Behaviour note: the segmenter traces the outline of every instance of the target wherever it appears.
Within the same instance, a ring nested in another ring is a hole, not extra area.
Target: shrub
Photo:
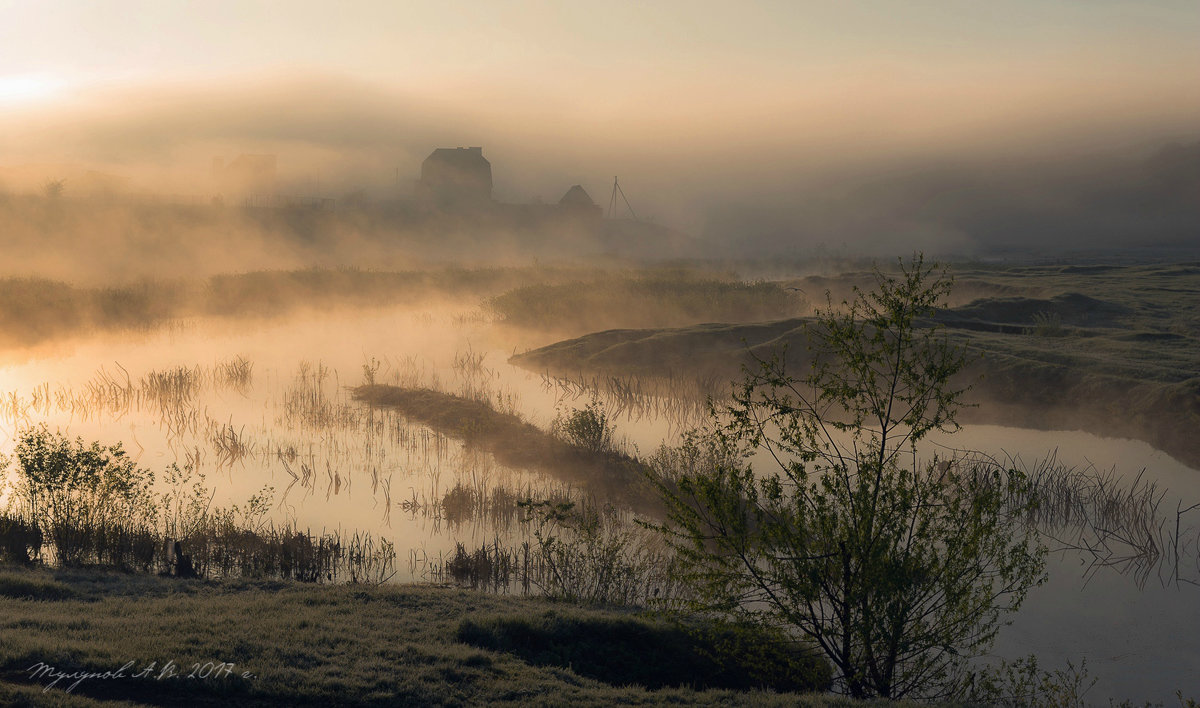
[[[523,523],[533,523],[537,572],[529,579],[546,597],[589,605],[644,606],[654,600],[664,600],[677,594],[678,584],[672,573],[672,560],[656,538],[642,529],[623,522],[612,506],[599,507],[593,504],[527,500],[519,504],[524,513]]]
[[[1030,656],[1010,662],[1005,661],[971,675],[966,694],[971,705],[986,705],[998,708],[1018,708],[1031,705],[1045,706],[1049,708],[1081,708],[1088,705],[1083,698],[1098,680],[1089,675],[1085,658],[1078,667],[1068,660],[1066,668],[1048,672],[1040,668],[1035,656]]]
[[[0,560],[22,564],[29,564],[40,558],[43,536],[38,526],[27,519],[8,512],[0,513]]]
[[[156,518],[156,508],[150,491],[154,473],[136,466],[119,444],[107,447],[94,442],[86,446],[80,437],[72,441],[59,432],[51,433],[44,424],[21,433],[15,452],[18,463],[17,496],[26,503],[29,519],[48,537],[60,564],[78,564],[93,555],[96,548],[104,547],[103,536],[116,533],[119,526],[132,526],[131,532],[137,534],[150,531],[134,520]]]
[[[615,427],[610,423],[608,414],[602,403],[594,398],[584,409],[573,409],[568,415],[558,414],[552,424],[551,433],[569,444],[591,452],[601,453],[613,451]]]

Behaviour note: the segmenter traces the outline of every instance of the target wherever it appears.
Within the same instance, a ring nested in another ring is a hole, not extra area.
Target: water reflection
[[[214,505],[240,503],[266,486],[273,488],[275,521],[313,529],[362,530],[395,543],[399,556],[397,582],[425,578],[454,559],[459,548],[518,548],[529,539],[518,520],[516,501],[522,498],[568,498],[580,492],[544,473],[501,465],[491,455],[463,443],[461,435],[414,423],[395,411],[355,403],[345,387],[370,382],[439,389],[510,411],[544,428],[563,408],[583,405],[594,394],[606,403],[631,450],[648,453],[704,419],[704,395],[719,392],[719,381],[687,387],[629,377],[549,379],[505,364],[511,351],[545,342],[514,340],[477,318],[461,317],[462,309],[420,310],[398,308],[362,314],[327,314],[271,323],[196,323],[162,332],[103,335],[77,342],[70,351],[0,368],[0,454],[11,454],[18,430],[42,422],[88,440],[123,443],[140,464],[158,471],[173,463],[205,473],[216,492]],[[1054,555],[1049,584],[1034,591],[995,651],[1009,657],[1036,652],[1047,666],[1085,657],[1101,681],[1098,694],[1167,700],[1174,689],[1200,685],[1200,640],[1185,628],[1200,626],[1195,589],[1151,574],[1143,588],[1117,573],[1086,576],[1086,560],[1074,552]],[[928,453],[949,454],[952,449],[981,450],[1030,464],[1053,453],[1064,465],[1095,469],[1127,484],[1145,469],[1143,479],[1166,491],[1159,504],[1165,518],[1200,496],[1200,473],[1139,441],[1106,439],[1076,431],[1036,431],[978,425],[930,442]]]

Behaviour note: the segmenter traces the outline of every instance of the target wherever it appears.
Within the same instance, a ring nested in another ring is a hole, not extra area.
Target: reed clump
[[[28,565],[40,558],[44,537],[40,528],[29,520],[9,511],[0,512],[0,561],[24,565]]]
[[[1059,463],[1053,454],[1028,465],[1017,459],[1000,460],[981,453],[971,453],[939,464],[956,466],[967,473],[962,479],[990,485],[999,478],[995,472],[1018,468],[1028,483],[1006,499],[1006,508],[1051,544],[1051,551],[1078,553],[1084,562],[1086,578],[1106,568],[1131,577],[1140,588],[1153,576],[1163,583],[1200,584],[1200,530],[1188,515],[1200,508],[1200,504],[1185,505],[1181,500],[1173,511],[1162,506],[1169,491],[1145,477],[1145,470],[1129,480],[1112,469],[1103,472],[1093,466],[1073,467]]]
[[[530,569],[528,545],[516,548],[507,547],[497,540],[490,544],[485,544],[470,552],[463,543],[457,541],[454,553],[448,556],[441,556],[424,568],[424,577],[436,582],[452,581],[463,586],[494,591],[510,589],[515,583],[527,587]]]
[[[240,354],[232,359],[217,364],[215,368],[214,379],[217,384],[233,390],[244,395],[249,391],[253,383],[253,362]]]
[[[326,391],[329,380],[335,376],[335,372],[320,362],[315,363],[303,361],[295,378],[283,395],[282,423],[288,428],[305,428],[311,430],[332,431],[355,430],[359,424],[359,411],[343,401],[329,395]],[[338,386],[335,380],[332,387],[337,390]]]
[[[514,483],[502,481],[492,484],[485,483],[482,478],[476,478],[468,482],[459,480],[434,504],[414,500],[408,510],[426,515],[437,515],[454,527],[469,523],[481,526],[485,525],[497,531],[510,529],[514,524],[524,522],[523,506],[526,500],[533,498],[546,499],[556,503],[568,503],[578,495],[571,487],[558,483]]]
[[[254,454],[256,443],[246,434],[244,426],[234,428],[233,422],[221,423],[208,419],[206,427],[206,434],[211,445],[218,458],[218,467],[225,467],[233,465]]]
[[[665,605],[683,596],[688,590],[678,579],[674,556],[655,533],[634,523],[628,514],[610,505],[599,505],[592,501],[562,502],[529,499],[521,503],[525,516],[523,520],[531,527],[535,562],[527,580],[546,597],[584,605],[633,606]]]

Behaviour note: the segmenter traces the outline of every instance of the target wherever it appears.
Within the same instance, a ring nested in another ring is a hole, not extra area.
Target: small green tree
[[[807,328],[811,367],[801,379],[790,374],[783,354],[759,361],[735,389],[732,403],[715,416],[707,453],[696,457],[715,462],[659,481],[668,509],[667,522],[659,526],[675,547],[696,596],[686,609],[786,628],[821,647],[836,669],[841,690],[855,697],[947,696],[960,688],[965,659],[989,647],[1005,613],[1017,609],[1029,588],[1041,581],[1044,551],[1007,506],[1025,482],[1020,472],[953,461],[920,461],[915,445],[933,430],[953,432],[963,393],[951,380],[963,368],[966,356],[925,319],[948,295],[952,279],[917,255],[894,275],[875,269],[876,290],[855,292],[854,301],[820,310]],[[775,470],[760,474],[744,461],[755,451],[770,453]]]
[[[594,397],[584,409],[572,409],[570,413],[565,415],[560,412],[552,423],[551,428],[552,434],[570,444],[588,451],[597,453],[610,452],[614,449],[614,438],[615,428],[610,421],[609,415],[603,404]]]
[[[157,508],[152,493],[153,473],[136,465],[119,444],[107,447],[94,442],[87,446],[79,437],[73,441],[59,432],[51,433],[44,424],[21,432],[15,452],[17,463],[16,497],[25,503],[30,518],[51,541],[60,564],[79,563],[89,551],[87,545],[90,535],[106,527],[139,523],[152,528],[157,517]]]

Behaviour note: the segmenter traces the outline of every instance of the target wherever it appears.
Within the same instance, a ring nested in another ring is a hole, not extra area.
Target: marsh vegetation
[[[803,276],[768,284],[703,270],[693,274],[536,268],[384,274],[355,271],[250,274],[209,280],[209,303],[229,296],[222,307],[181,305],[153,324],[58,338],[72,348],[60,359],[34,353],[0,371],[0,419],[11,445],[41,424],[108,449],[120,442],[136,469],[154,470],[159,517],[132,530],[92,523],[62,560],[172,573],[178,560],[166,539],[180,538],[196,572],[210,578],[267,577],[368,582],[421,580],[578,602],[662,608],[694,600],[695,583],[685,582],[673,549],[636,519],[661,524],[665,510],[652,480],[671,486],[723,462],[685,432],[710,419],[709,400],[728,401],[730,371],[710,365],[723,355],[734,365],[746,351],[765,357],[767,342],[786,340],[798,321],[757,322],[802,304],[787,286],[813,293],[817,280]],[[1020,470],[1027,484],[1003,494],[1004,506],[1051,548],[1051,583],[1106,599],[1125,584],[1163,604],[1155,588],[1186,588],[1200,579],[1196,508],[1192,508],[1183,465],[1169,487],[1160,464],[1140,476],[1093,465],[1067,449],[1047,460],[1058,438],[1051,443],[1023,453],[1032,463],[1005,456],[1003,437],[977,457],[962,454],[950,471],[964,481],[980,470]],[[1030,292],[1029,319],[1010,334],[977,304],[971,327],[956,326],[950,312],[941,316],[954,344],[1002,352],[1012,337],[1035,349],[1094,337],[1078,327],[1108,327],[1062,309],[1087,303]],[[54,543],[31,518],[10,478],[0,530],[9,562],[61,561]],[[499,314],[501,303],[566,307],[554,331],[540,332]],[[524,354],[508,364],[509,355],[594,326],[632,327],[642,316],[678,329],[605,332]],[[1015,296],[1012,275],[974,273],[966,280],[977,292]],[[208,505],[204,523],[168,525],[164,511],[186,509],[185,497]],[[584,296],[601,320],[571,319],[571,282],[589,283]],[[628,298],[648,286],[663,292],[662,303],[639,313]],[[1037,640],[1009,645],[1001,631],[996,650],[1019,657],[1038,647]],[[1039,616],[1040,589],[1035,589],[1015,622]],[[1064,334],[1038,331],[1040,314],[1053,311]],[[1080,655],[1048,652],[1044,663],[1062,665]],[[235,314],[258,297],[247,321]],[[696,324],[726,317],[732,324]]]

